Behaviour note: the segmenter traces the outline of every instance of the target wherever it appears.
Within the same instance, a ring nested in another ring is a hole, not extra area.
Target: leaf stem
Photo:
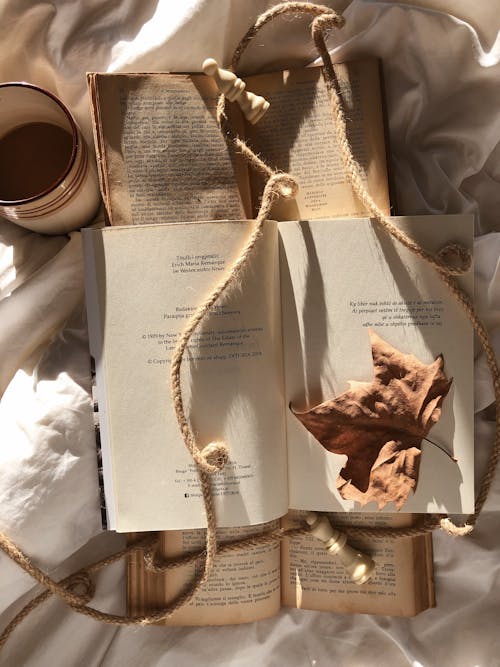
[[[452,461],[457,462],[458,462],[457,458],[453,456],[450,452],[440,445],[432,440],[424,436],[423,440],[427,441],[435,446],[447,455]]]

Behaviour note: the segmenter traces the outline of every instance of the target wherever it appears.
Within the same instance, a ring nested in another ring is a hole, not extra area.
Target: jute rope
[[[258,214],[249,238],[227,274],[198,308],[179,338],[172,360],[170,381],[174,410],[185,445],[197,466],[207,522],[205,549],[175,559],[161,561],[157,555],[158,535],[150,534],[130,544],[122,550],[87,566],[57,582],[41,570],[4,534],[0,533],[0,549],[46,589],[26,605],[12,620],[0,635],[1,648],[13,631],[30,612],[52,595],[56,595],[77,612],[106,623],[121,625],[146,625],[164,620],[190,601],[210,576],[216,555],[244,549],[250,549],[308,533],[305,527],[288,530],[278,530],[221,545],[217,543],[216,520],[211,491],[211,475],[223,468],[228,459],[227,446],[221,442],[210,443],[200,451],[184,409],[182,392],[181,371],[184,353],[193,333],[218,299],[236,284],[242,270],[261,236],[263,227],[276,199],[294,197],[298,187],[290,175],[274,170],[255,154],[247,144],[229,126],[225,109],[226,100],[221,96],[218,106],[219,123],[229,142],[246,157],[251,166],[267,177]],[[334,70],[325,42],[325,33],[344,24],[343,18],[327,7],[310,3],[287,2],[278,5],[261,15],[240,42],[233,56],[232,65],[235,70],[243,53],[262,27],[278,16],[286,14],[312,16],[312,36],[323,62],[323,75],[331,100],[335,132],[347,176],[356,194],[376,224],[416,255],[432,265],[464,310],[471,322],[484,349],[493,381],[497,411],[495,442],[490,456],[488,470],[482,482],[475,506],[475,511],[464,526],[456,526],[449,518],[438,515],[423,515],[414,526],[406,528],[371,528],[343,525],[342,530],[354,536],[389,538],[413,537],[430,531],[439,526],[452,535],[464,535],[472,529],[485,502],[500,454],[500,378],[496,359],[485,328],[479,320],[469,299],[453,277],[469,270],[471,256],[458,246],[448,246],[436,256],[430,254],[397,228],[380,210],[366,190],[359,166],[353,156],[347,136],[345,116]],[[183,591],[162,610],[143,616],[117,615],[104,612],[87,605],[95,592],[91,575],[137,550],[142,551],[147,569],[160,572],[204,560],[204,566]]]

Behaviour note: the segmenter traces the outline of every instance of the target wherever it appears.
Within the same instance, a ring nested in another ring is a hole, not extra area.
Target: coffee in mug
[[[98,209],[100,198],[96,169],[80,130],[66,106],[52,93],[32,84],[22,82],[0,83],[0,214],[19,225],[40,233],[57,234],[80,228],[91,221]]]

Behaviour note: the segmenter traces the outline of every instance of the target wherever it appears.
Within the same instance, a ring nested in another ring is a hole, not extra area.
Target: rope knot
[[[268,195],[274,198],[279,197],[286,199],[291,199],[296,197],[298,193],[299,187],[294,178],[288,174],[283,172],[278,172],[271,175],[266,184],[263,199]]]
[[[215,441],[206,445],[201,451],[201,458],[204,463],[199,463],[205,472],[212,473],[218,472],[222,470],[226,464],[229,458],[229,453],[225,443]]]
[[[450,243],[441,248],[437,254],[437,257],[444,266],[445,270],[452,275],[461,275],[466,273],[470,270],[472,263],[472,256],[469,250],[461,245],[456,243]]]
[[[69,591],[77,595],[81,598],[81,605],[84,606],[93,598],[95,591],[95,585],[87,572],[80,572],[71,576],[64,586]]]

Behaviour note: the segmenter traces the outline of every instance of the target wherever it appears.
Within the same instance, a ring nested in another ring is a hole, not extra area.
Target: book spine
[[[99,407],[96,395],[95,360],[91,355],[91,374],[92,388],[93,410],[94,432],[96,451],[97,461],[98,479],[100,499],[101,523],[103,530],[107,530],[108,526],[106,502],[105,498],[102,459],[99,411]]]

